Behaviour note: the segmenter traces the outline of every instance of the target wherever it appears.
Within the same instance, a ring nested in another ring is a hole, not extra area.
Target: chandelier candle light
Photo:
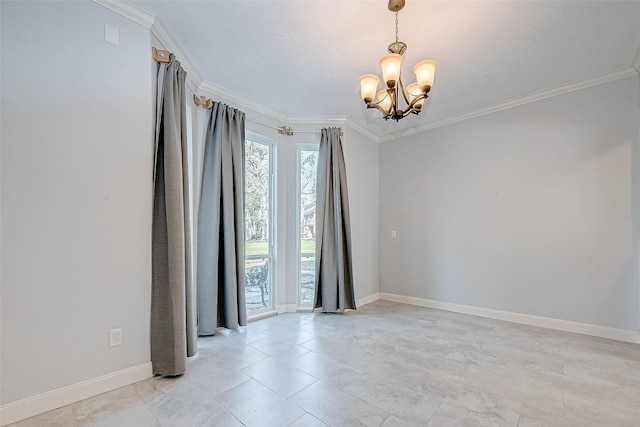
[[[405,6],[405,0],[389,0],[388,9],[396,14],[396,41],[388,46],[388,54],[382,57],[379,62],[382,72],[383,80],[387,88],[377,91],[380,80],[378,76],[373,74],[366,74],[360,77],[361,96],[368,108],[377,108],[382,112],[385,120],[391,118],[398,121],[412,113],[418,115],[433,85],[435,72],[437,65],[436,61],[430,60],[424,60],[418,63],[413,69],[417,81],[404,88],[401,76],[401,67],[407,47],[405,43],[398,41],[398,12]],[[400,98],[404,98],[405,109],[400,109]],[[377,102],[373,101],[376,96]]]

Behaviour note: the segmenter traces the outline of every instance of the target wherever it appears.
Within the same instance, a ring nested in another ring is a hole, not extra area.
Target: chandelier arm
[[[398,78],[400,89],[401,90],[405,103],[410,106],[411,106],[411,103],[408,98],[406,92],[405,88],[402,81],[401,76],[399,76],[399,80]]]
[[[378,104],[380,103],[376,103],[370,102],[372,103],[367,103],[367,108],[375,108],[381,111],[385,117],[385,119],[388,115],[386,111]]]
[[[428,96],[425,92],[425,94],[422,94],[415,97],[413,101],[409,104],[409,108],[412,109],[417,109],[413,107],[417,104],[420,101],[428,98]]]
[[[421,111],[413,108],[409,108],[404,112],[403,113],[401,118],[403,118],[407,116],[412,113],[417,115]]]
[[[399,88],[397,84],[393,89],[392,97],[391,98],[392,102],[392,106],[393,116],[396,117],[398,116],[398,105],[399,107],[398,100],[398,92]]]

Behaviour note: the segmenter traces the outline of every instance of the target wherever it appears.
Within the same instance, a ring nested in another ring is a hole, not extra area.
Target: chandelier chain
[[[398,42],[398,11],[396,11],[395,14],[395,41]]]

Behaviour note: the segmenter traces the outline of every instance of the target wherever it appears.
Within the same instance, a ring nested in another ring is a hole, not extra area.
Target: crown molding
[[[367,129],[356,124],[352,121],[348,120],[346,116],[318,116],[296,115],[289,115],[287,121],[287,125],[304,124],[308,125],[310,124],[325,125],[347,126],[367,137],[376,143],[380,142],[378,136]]]
[[[382,136],[379,142],[384,142],[436,128],[441,127],[512,108],[556,96],[572,92],[610,82],[621,79],[637,75],[638,73],[634,67],[627,68],[572,82],[552,87],[525,95],[489,105],[452,118],[438,121],[404,131],[396,132]]]
[[[312,115],[308,116],[304,115],[289,115],[287,118],[287,124],[310,124],[333,125],[344,125],[346,121],[346,116],[318,116]]]
[[[373,141],[377,143],[381,143],[381,138],[366,128],[355,123],[351,120],[347,120],[345,125],[367,137]]]
[[[148,28],[151,28],[156,18],[156,16],[152,14],[132,3],[126,0],[92,0],[97,4],[109,9],[131,20]]]
[[[184,52],[173,38],[169,31],[160,18],[156,18],[151,28],[151,31],[163,45],[167,49],[176,56],[187,73],[186,79],[188,88],[195,94],[203,79],[198,70],[184,53]]]
[[[215,98],[220,98],[242,108],[256,112],[283,123],[287,123],[288,117],[285,113],[266,107],[263,105],[247,100],[238,94],[204,79],[199,86],[199,90],[206,92]]]

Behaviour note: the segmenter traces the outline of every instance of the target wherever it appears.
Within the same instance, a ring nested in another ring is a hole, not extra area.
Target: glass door
[[[274,252],[273,241],[274,232],[273,227],[273,164],[273,142],[257,141],[258,137],[245,140],[245,285],[246,305],[249,315],[264,311],[272,310],[274,306],[273,283],[273,256]]]

